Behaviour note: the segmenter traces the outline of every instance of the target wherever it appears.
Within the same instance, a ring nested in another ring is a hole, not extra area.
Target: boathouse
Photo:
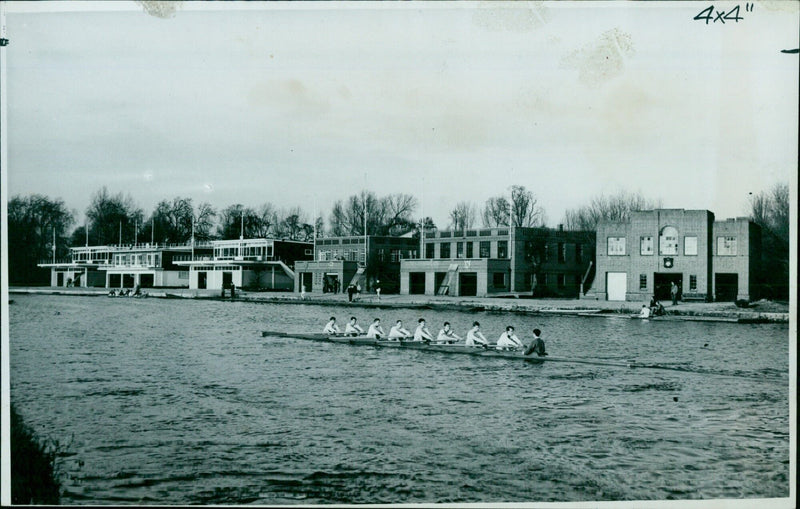
[[[63,287],[70,286],[83,287],[132,288],[137,285],[143,288],[161,287],[176,288],[189,288],[189,274],[187,270],[176,265],[175,261],[189,255],[193,250],[199,257],[211,252],[211,245],[207,243],[197,244],[193,247],[189,244],[143,244],[70,247],[68,259],[46,263],[40,263],[39,267],[49,267],[51,271],[51,286]]]
[[[233,284],[237,288],[256,290],[276,290],[291,291],[294,287],[294,265],[301,260],[311,260],[313,256],[313,243],[278,239],[258,238],[254,239],[243,239],[211,241],[211,252],[204,255],[185,255],[174,262],[188,271],[188,285],[190,289],[228,290]]]
[[[449,295],[456,296],[484,296],[494,294],[510,293],[544,297],[576,297],[591,284],[593,253],[591,247],[594,240],[593,232],[545,228],[502,227],[494,228],[438,231],[424,239],[424,252],[422,258],[401,261],[401,294]]]
[[[316,239],[314,250],[314,260],[298,262],[296,268],[295,291],[300,292],[304,285],[307,292],[324,293],[336,291],[345,292],[348,285],[359,285],[363,291],[373,291],[375,285],[379,282],[382,293],[398,293],[400,289],[400,269],[402,260],[417,258],[419,251],[419,240],[412,237],[372,236],[348,236],[321,238]]]
[[[654,295],[665,302],[671,299],[670,290],[674,281],[682,300],[719,301],[747,300],[758,298],[756,273],[761,269],[761,228],[748,218],[741,217],[717,221],[713,213],[707,210],[658,209],[632,212],[628,222],[602,221],[598,224],[596,249],[597,271],[596,281],[586,298],[617,301],[647,301]]]

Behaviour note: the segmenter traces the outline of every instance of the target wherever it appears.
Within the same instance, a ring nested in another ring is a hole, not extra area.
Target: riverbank
[[[639,302],[626,302],[573,299],[533,299],[510,295],[499,297],[460,297],[413,295],[383,295],[379,298],[374,294],[363,295],[350,302],[345,294],[306,294],[304,298],[299,294],[286,292],[257,292],[237,290],[235,299],[239,301],[292,304],[308,304],[386,309],[398,308],[407,309],[426,309],[527,314],[560,314],[587,317],[621,318],[637,314],[643,304]],[[789,304],[764,300],[751,303],[747,308],[738,308],[731,302],[680,302],[674,306],[668,302],[664,303],[666,316],[651,318],[657,320],[719,321],[743,323],[789,323]],[[107,297],[108,289],[98,288],[9,287],[9,294],[38,294]],[[147,289],[148,298],[173,298],[231,300],[229,296],[223,299],[217,291],[180,289]]]

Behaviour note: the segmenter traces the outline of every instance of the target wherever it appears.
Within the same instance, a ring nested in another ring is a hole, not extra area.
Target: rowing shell
[[[545,358],[534,356],[527,356],[519,352],[491,350],[480,346],[476,347],[454,344],[430,344],[419,341],[379,340],[362,336],[338,336],[321,333],[290,333],[275,331],[262,331],[262,337],[273,337],[292,338],[324,342],[392,348],[401,348],[443,353],[469,355],[484,357],[493,357],[523,360],[527,362],[538,363],[544,362]]]

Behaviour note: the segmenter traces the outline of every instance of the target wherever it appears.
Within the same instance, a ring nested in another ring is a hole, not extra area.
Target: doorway
[[[203,271],[199,271],[197,275],[198,279],[198,289],[206,289],[207,287],[207,272]]]
[[[626,301],[627,285],[627,273],[623,272],[606,272],[606,280],[607,300],[612,301]]]
[[[312,290],[312,273],[310,272],[304,272],[302,273],[301,274],[301,290],[304,285],[306,292],[311,292]]]
[[[734,273],[715,273],[715,301],[735,301],[738,294],[738,274]]]
[[[682,273],[654,273],[654,294],[657,300],[662,301],[671,301],[671,284],[674,282],[678,287],[678,299],[681,299],[682,285],[682,281],[683,277]]]
[[[477,296],[477,272],[466,272],[459,274],[459,296]]]
[[[410,272],[409,275],[409,293],[421,295],[425,293],[425,272]]]
[[[231,287],[232,281],[232,272],[226,271],[225,270],[222,274],[222,288],[224,289],[228,289]]]

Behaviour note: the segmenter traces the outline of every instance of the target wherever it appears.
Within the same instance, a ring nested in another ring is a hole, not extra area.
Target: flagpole
[[[194,261],[194,256],[195,236],[195,220],[193,214],[192,216],[192,226],[191,245],[191,249],[192,261]]]
[[[151,219],[151,245],[154,245],[154,219],[155,218]]]
[[[122,245],[122,221],[120,221],[119,226],[119,242],[120,248]]]
[[[55,224],[53,227],[53,237],[52,250],[52,254],[53,264],[55,264],[56,243],[56,233]]]

